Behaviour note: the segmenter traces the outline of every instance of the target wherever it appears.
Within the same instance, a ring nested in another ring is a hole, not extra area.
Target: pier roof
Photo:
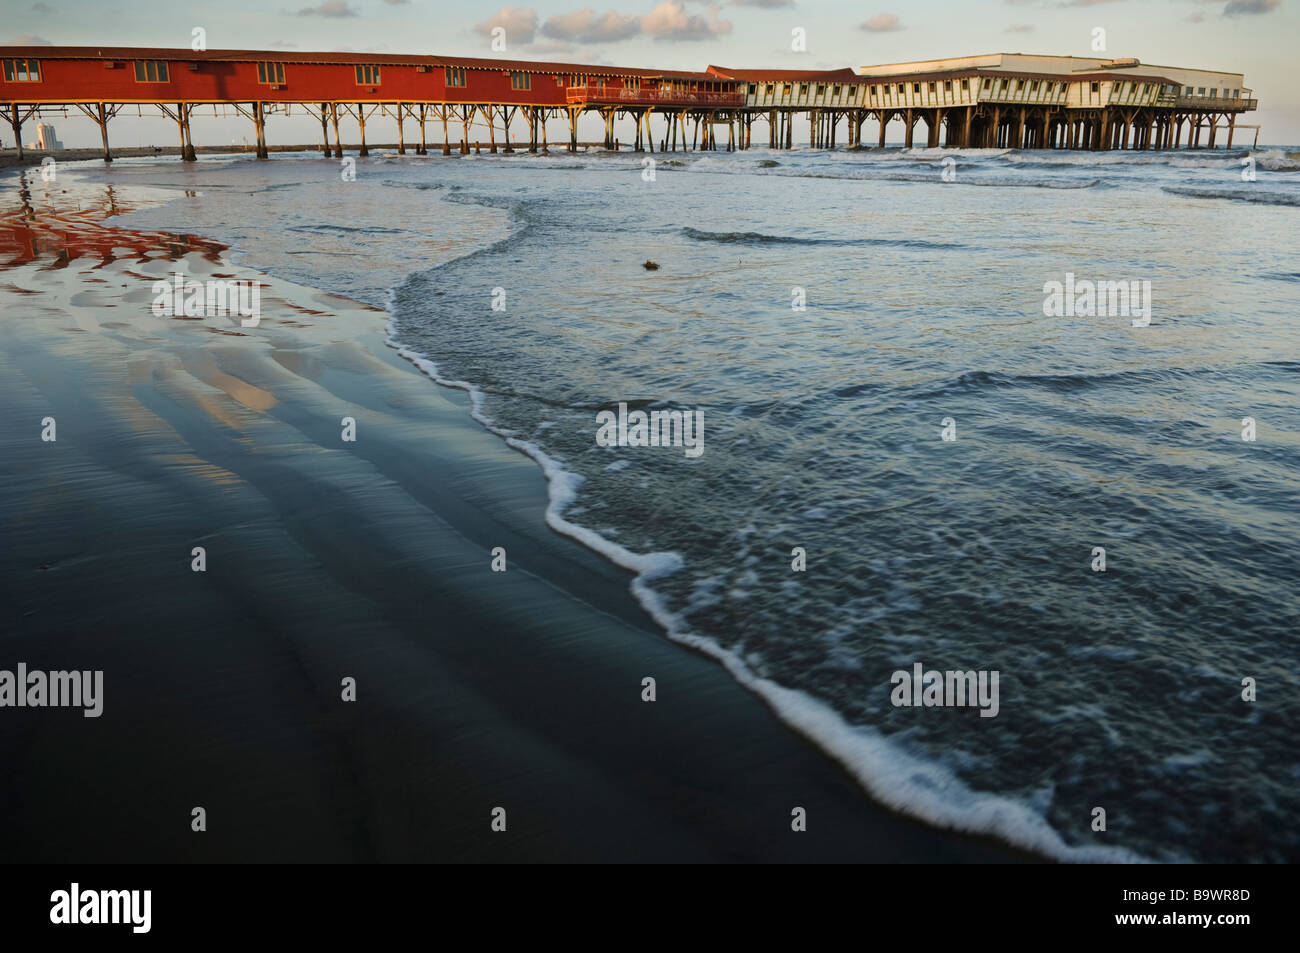
[[[710,72],[638,68],[591,64],[415,54],[391,54],[344,51],[312,52],[293,50],[218,50],[196,51],[186,48],[23,46],[0,46],[0,57],[28,57],[46,60],[64,59],[118,61],[147,59],[152,60],[218,62],[277,62],[289,64],[335,64],[339,65],[372,64],[383,66],[401,65],[532,72],[605,76],[627,76],[714,81],[727,78]]]
[[[1157,81],[1175,85],[1195,85],[1204,78],[1211,86],[1216,78],[1222,81],[1221,85],[1243,85],[1244,74],[1194,68],[1156,65],[1142,62],[1135,57],[1111,58],[1005,52],[862,66],[858,71],[861,76],[887,81],[896,78],[912,81],[970,75],[1012,75],[1037,79],[1054,79],[1102,81],[1123,77],[1149,82]]]
[[[439,65],[479,69],[502,69],[520,71],[567,73],[578,73],[586,75],[631,76],[646,78],[659,78],[705,80],[715,81],[724,78],[707,72],[679,70],[651,69],[602,65],[520,60],[505,60],[485,58],[438,56],[433,58]]]
[[[970,77],[1019,78],[1053,81],[1112,81],[1118,78],[1124,81],[1154,82],[1175,85],[1174,81],[1162,76],[1147,73],[1141,74],[1115,69],[1085,73],[1077,72],[1066,73],[1029,71],[1016,69],[993,69],[974,67],[967,67],[940,71],[917,71],[893,74],[874,74],[857,78],[873,83],[906,82],[931,82]]]
[[[85,47],[47,46],[0,46],[0,56],[31,57],[45,60],[64,59],[85,59],[110,61],[144,59],[175,61],[239,62],[271,61],[293,63],[408,65],[441,65],[439,58],[432,55],[355,53],[342,51],[322,52],[307,52],[295,50],[215,50],[195,51],[188,48]]]

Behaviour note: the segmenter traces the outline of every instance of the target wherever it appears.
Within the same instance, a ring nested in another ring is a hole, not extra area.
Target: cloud
[[[1258,15],[1270,12],[1278,8],[1281,0],[1230,0],[1222,14],[1227,17],[1233,17],[1245,15]]]
[[[709,40],[731,32],[732,22],[718,19],[716,7],[711,8],[709,17],[689,14],[679,0],[666,0],[641,19],[641,26],[644,33],[658,40],[669,41],[688,41]]]
[[[42,13],[49,14],[54,12],[53,8],[43,2],[33,3],[28,12]]]
[[[304,7],[297,11],[297,16],[318,16],[328,18],[339,18],[358,17],[358,12],[352,8],[343,0],[324,0],[318,7]]]
[[[904,29],[898,16],[891,13],[881,13],[861,24],[860,29],[869,32],[892,32]]]
[[[477,32],[486,36],[496,27],[505,28],[508,42],[517,46],[530,46],[533,53],[570,51],[574,44],[601,44],[621,41],[644,35],[659,41],[700,41],[714,39],[730,33],[733,27],[731,22],[720,17],[720,2],[708,2],[707,15],[688,12],[685,3],[701,0],[662,0],[650,13],[641,16],[613,11],[601,13],[590,7],[548,17],[539,27],[537,11],[529,8],[506,7],[474,28]],[[729,0],[732,4],[771,8],[794,5],[794,0]]]
[[[410,3],[410,0],[384,0],[384,3],[391,5],[401,5]]]
[[[642,22],[638,17],[610,11],[600,15],[589,7],[569,14],[553,16],[547,19],[541,28],[541,34],[554,40],[582,43],[594,43],[611,42],[630,38],[642,33]]]
[[[50,41],[42,37],[34,35],[20,35],[11,39],[7,45],[22,46],[48,46],[52,45]]]
[[[511,44],[524,45],[531,43],[537,34],[538,14],[533,9],[516,7],[505,7],[475,27],[476,31],[485,36],[490,36],[494,28],[500,27],[504,29],[506,41]]]
[[[1035,26],[1031,24],[1013,24],[1006,27],[1003,32],[1007,33],[1024,34],[1035,32]]]

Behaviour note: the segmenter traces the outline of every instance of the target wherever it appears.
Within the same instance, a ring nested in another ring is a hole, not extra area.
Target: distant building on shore
[[[42,122],[37,125],[37,139],[36,148],[44,151],[55,150],[60,150],[64,148],[63,143],[57,138],[53,124]]]

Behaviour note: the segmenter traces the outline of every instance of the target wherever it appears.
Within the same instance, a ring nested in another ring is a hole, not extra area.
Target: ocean
[[[237,262],[388,309],[390,343],[438,382],[471,391],[475,418],[540,464],[550,484],[549,524],[633,572],[632,592],[671,638],[711,655],[882,803],[937,825],[984,833],[1054,859],[1221,862],[1299,860],[1300,613],[1300,274],[1295,261],[1300,154],[1287,147],[1208,153],[1093,153],[957,150],[441,156],[372,155],[344,182],[338,160],[282,153],[271,160],[119,161],[93,179],[175,190],[175,201],[113,219],[121,227],[196,233],[233,245]],[[701,411],[704,449],[599,445],[597,415],[623,403],[630,409]],[[924,669],[999,672],[1000,708],[895,706],[893,672]],[[1122,281],[1150,291],[1146,316],[1044,305],[1052,282]]]

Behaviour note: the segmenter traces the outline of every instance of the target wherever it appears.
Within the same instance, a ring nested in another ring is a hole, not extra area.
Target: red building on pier
[[[379,111],[396,119],[405,152],[403,129],[408,118],[420,125],[420,151],[424,151],[426,122],[441,122],[445,152],[449,150],[449,124],[462,126],[461,150],[468,150],[470,122],[485,122],[494,152],[498,119],[504,131],[520,115],[529,128],[529,148],[535,150],[546,119],[563,116],[570,124],[570,148],[576,147],[576,118],[588,109],[606,117],[607,138],[611,146],[614,115],[629,114],[637,120],[638,148],[651,114],[657,111],[684,125],[686,118],[716,120],[715,113],[744,106],[742,84],[707,72],[667,71],[564,63],[392,54],[208,51],[97,47],[4,47],[0,103],[20,145],[22,123],[51,107],[79,109],[100,127],[106,158],[111,158],[107,124],[125,105],[150,105],[177,122],[184,156],[191,159],[190,118],[195,106],[227,105],[254,122],[258,154],[266,155],[266,117],[297,107],[319,119],[328,155],[330,126],[339,149],[339,116],[351,116],[359,125],[364,155],[365,121]]]

